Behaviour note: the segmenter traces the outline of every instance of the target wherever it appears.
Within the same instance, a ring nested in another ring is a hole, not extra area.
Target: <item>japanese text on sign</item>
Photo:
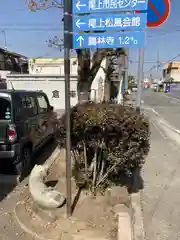
[[[79,34],[75,34],[73,37],[73,43],[74,49],[85,48],[92,48],[90,49],[97,48],[115,48],[123,46],[126,47],[130,47],[135,48],[144,46],[145,42],[145,32],[136,32],[130,31],[132,32],[121,32],[115,33],[113,32],[108,34],[106,33]]]
[[[109,44],[107,45],[112,46],[114,43],[116,39],[114,39],[116,38],[111,36],[103,37],[104,36],[100,37],[90,36],[88,38],[88,45],[91,46],[96,46],[100,44],[102,45],[105,44]],[[137,44],[137,40],[132,37],[128,37],[128,36],[126,37],[119,37],[119,43],[122,44],[126,45],[130,44],[131,40],[133,44]]]
[[[131,18],[127,17],[122,18],[121,17],[117,18],[100,18],[98,22],[97,19],[93,18],[89,19],[88,24],[89,28],[98,28],[115,27],[139,27],[141,25],[141,21],[140,17],[135,17]]]
[[[109,9],[116,9],[127,8],[129,7],[134,8],[137,4],[141,3],[145,3],[147,1],[143,0],[97,0],[99,1],[95,0],[89,0],[89,9],[92,10]]]

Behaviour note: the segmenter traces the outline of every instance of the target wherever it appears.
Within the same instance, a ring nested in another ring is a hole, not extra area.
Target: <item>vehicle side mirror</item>
[[[50,106],[50,110],[53,111],[54,109],[54,107],[52,106]]]

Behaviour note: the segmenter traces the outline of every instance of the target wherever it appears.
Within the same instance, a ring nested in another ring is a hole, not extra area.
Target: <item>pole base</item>
[[[139,113],[140,113],[140,107],[136,107],[136,112]]]

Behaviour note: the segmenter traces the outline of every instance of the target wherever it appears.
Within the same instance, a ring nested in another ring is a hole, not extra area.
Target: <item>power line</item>
[[[0,27],[0,31],[4,30],[5,31],[13,31],[28,32],[40,32],[55,31],[60,31],[63,29],[59,27],[57,28],[4,28]]]
[[[180,57],[180,53],[179,53],[174,57],[165,62],[161,62],[161,64],[165,65],[166,64],[170,62],[171,62],[179,57]],[[149,72],[158,66],[156,65],[158,64],[155,65],[148,70],[148,72]]]

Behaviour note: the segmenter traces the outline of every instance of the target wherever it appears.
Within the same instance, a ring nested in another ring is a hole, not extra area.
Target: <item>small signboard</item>
[[[100,14],[92,14],[85,16],[77,16],[73,18],[73,28],[75,32],[90,31],[96,31],[100,30],[101,31],[112,30],[116,31],[123,30],[136,30],[143,29],[146,27],[147,23],[147,16],[146,12],[141,14]]]
[[[74,49],[89,48],[118,48],[122,47],[133,48],[137,48],[144,47],[145,39],[145,33],[143,32],[114,32],[110,33],[101,33],[81,34],[74,34],[73,37],[73,43]]]
[[[73,14],[95,13],[106,12],[125,11],[145,10],[147,9],[147,4],[148,0],[73,0],[73,8],[72,10]]]

